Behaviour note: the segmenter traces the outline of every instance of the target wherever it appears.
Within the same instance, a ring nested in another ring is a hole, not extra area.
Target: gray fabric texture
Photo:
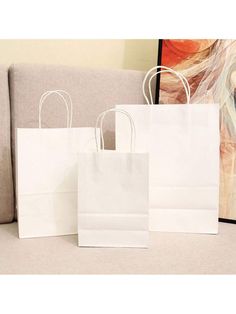
[[[144,104],[144,98],[142,94],[142,83],[145,73],[131,70],[114,70],[90,69],[66,66],[25,64],[11,65],[9,72],[11,104],[12,112],[13,160],[15,151],[15,129],[23,127],[26,128],[38,128],[38,106],[40,97],[42,93],[48,90],[63,89],[70,93],[73,101],[73,127],[91,127],[95,126],[96,117],[104,110],[112,108],[118,104]],[[66,112],[60,99],[53,96],[46,100],[42,113],[42,127],[66,127]],[[115,122],[113,112],[105,118],[104,127],[105,147],[108,149],[114,149],[115,145],[114,134]]]
[[[148,249],[122,248],[79,248],[77,242],[77,235],[44,238],[24,239],[19,240],[17,228],[17,223],[5,225],[0,225],[0,274],[236,274],[236,229],[234,224],[219,223],[219,235],[190,234],[178,233],[150,232],[150,245]]]
[[[14,215],[14,197],[12,175],[11,148],[10,123],[10,105],[9,100],[8,77],[8,69],[4,66],[0,66],[0,129],[0,223],[8,223],[13,221]]]

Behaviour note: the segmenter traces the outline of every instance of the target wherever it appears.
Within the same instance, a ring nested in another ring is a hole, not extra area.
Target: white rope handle
[[[162,73],[168,72],[173,74],[177,76],[181,81],[185,89],[186,94],[187,98],[187,103],[191,102],[190,101],[190,87],[188,81],[183,74],[172,69],[168,67],[164,66],[155,66],[148,71],[144,79],[143,84],[143,94],[148,104],[150,104],[147,96],[145,90],[146,81],[151,72],[158,69],[163,69],[165,70],[160,70],[160,72],[155,72],[149,80],[149,91],[151,102],[153,105],[153,100],[151,90],[151,81],[157,74]],[[186,90],[187,87],[187,92]]]
[[[57,94],[60,98],[62,98],[63,101],[67,111],[67,129],[69,126],[69,109],[68,104],[66,100],[62,94],[58,92],[54,91],[48,91],[44,93],[43,93],[40,99],[39,106],[39,128],[41,128],[42,127],[41,118],[42,107],[44,102],[46,99],[48,97],[53,94]]]
[[[73,117],[73,104],[72,99],[70,95],[67,91],[63,90],[56,90],[56,92],[61,93],[63,96],[63,94],[67,96],[69,100],[70,104],[70,118],[69,125],[70,129],[72,127]]]
[[[184,76],[182,77],[181,78],[182,74],[179,78],[183,85],[186,95],[186,103],[189,104],[190,100],[190,87],[186,78]],[[149,80],[148,84],[149,92],[151,102],[152,106],[154,104],[153,100],[151,87],[151,83],[154,77],[160,73],[174,73],[168,70],[162,70],[164,71],[159,71],[153,74]],[[185,81],[186,79],[186,82],[183,81]]]
[[[71,128],[72,127],[73,111],[73,105],[71,97],[69,93],[63,90],[53,90],[51,91],[47,91],[42,94],[40,99],[39,106],[39,128],[41,128],[42,127],[41,118],[42,107],[46,98],[53,94],[55,94],[59,96],[63,101],[66,108],[67,114],[67,128]],[[68,103],[65,97],[63,96],[67,96],[69,100],[70,105],[70,109],[69,111]],[[70,111],[70,115],[69,113]]]
[[[136,134],[135,125],[133,120],[130,114],[126,111],[121,109],[117,109],[113,108],[114,109],[109,109],[105,111],[100,114],[99,115],[96,120],[95,131],[95,139],[96,143],[97,151],[99,151],[99,148],[97,135],[97,131],[99,123],[100,122],[101,141],[101,150],[104,150],[104,143],[103,126],[103,122],[106,115],[110,112],[118,112],[123,114],[127,116],[129,120],[130,124],[131,135],[130,146],[130,151],[133,152],[135,151],[135,144]]]
[[[183,74],[172,69],[168,67],[164,66],[156,66],[152,68],[147,72],[143,81],[142,88],[143,94],[147,104],[150,104],[150,103],[145,91],[146,82],[149,75],[155,70],[160,69],[165,69],[154,73],[149,80],[149,93],[151,101],[151,105],[152,103],[153,105],[153,99],[151,89],[151,82],[154,77],[160,73],[164,73],[166,72],[171,73],[175,75],[179,78],[183,85],[186,93],[187,103],[188,105],[190,101],[190,87],[188,81]]]

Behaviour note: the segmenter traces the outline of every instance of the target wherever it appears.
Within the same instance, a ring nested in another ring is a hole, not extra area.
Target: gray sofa
[[[150,240],[151,245],[149,250],[121,249],[95,249],[78,250],[77,243],[77,236],[56,237],[18,240],[17,223],[9,223],[14,221],[14,190],[13,180],[14,158],[14,131],[16,127],[38,127],[38,103],[40,95],[47,89],[65,89],[70,93],[74,102],[74,113],[73,126],[93,126],[98,113],[117,104],[144,103],[141,88],[144,73],[136,71],[125,71],[93,70],[64,66],[26,65],[12,65],[9,69],[0,66],[0,189],[0,251],[0,274],[168,274],[236,274],[236,230],[233,224],[220,224],[220,234],[214,238],[210,235],[190,235],[171,233],[150,233]],[[43,110],[43,127],[65,126],[64,112],[59,110],[52,100]],[[114,148],[114,121],[112,115],[107,117],[105,128],[107,148]]]
[[[81,68],[66,66],[44,65],[16,64],[7,69],[6,67],[0,67],[0,86],[1,90],[0,97],[0,154],[1,158],[0,165],[0,223],[6,223],[13,222],[15,218],[14,211],[14,164],[15,128],[20,127],[34,128],[38,126],[38,104],[41,94],[45,91],[55,89],[63,89],[69,92],[72,98],[74,106],[73,115],[73,126],[94,126],[97,115],[104,110],[113,107],[117,104],[140,104],[144,103],[141,86],[144,76],[144,72],[125,70],[112,70],[90,69]],[[64,111],[60,109],[56,103],[50,100],[50,105],[43,110],[43,127],[61,127],[65,126],[65,120]],[[106,147],[110,149],[114,149],[114,116],[109,116],[105,123],[105,133]]]

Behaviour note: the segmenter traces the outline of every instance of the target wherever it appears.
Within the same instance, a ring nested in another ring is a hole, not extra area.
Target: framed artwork
[[[236,223],[236,104],[236,40],[209,39],[191,40],[180,39],[176,40],[168,39],[161,39],[159,43],[158,65],[164,65],[181,72],[188,80],[191,90],[191,103],[219,103],[220,109],[220,131],[221,135],[220,154],[221,159],[220,170],[220,221]],[[186,103],[184,88],[178,80],[179,79],[168,73],[163,73],[157,77],[156,104],[166,103],[171,104]]]

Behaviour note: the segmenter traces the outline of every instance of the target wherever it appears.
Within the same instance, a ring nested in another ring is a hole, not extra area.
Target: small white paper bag
[[[101,119],[101,131],[102,149],[97,145],[97,152],[91,153],[79,153],[78,162],[78,190],[80,194],[78,198],[78,238],[79,246],[104,247],[137,247],[144,248],[148,246],[148,236],[149,238],[148,226],[148,154],[134,152],[135,128],[132,120],[129,114],[122,110],[110,109],[99,115],[96,126]],[[104,142],[102,128],[103,119],[108,112],[113,112],[117,111],[127,116],[131,130],[131,135],[130,152],[124,153],[108,150],[104,150]]]
[[[94,128],[72,128],[72,102],[69,94],[64,91],[48,91],[41,96],[39,107],[39,128],[18,128],[16,131],[16,171],[18,226],[20,238],[51,236],[73,234],[77,233],[77,197],[78,193],[77,184],[77,155],[79,151],[90,151],[96,149],[94,137]],[[43,104],[46,98],[54,94],[58,95],[62,99],[67,111],[67,128],[41,128],[41,112]]]

